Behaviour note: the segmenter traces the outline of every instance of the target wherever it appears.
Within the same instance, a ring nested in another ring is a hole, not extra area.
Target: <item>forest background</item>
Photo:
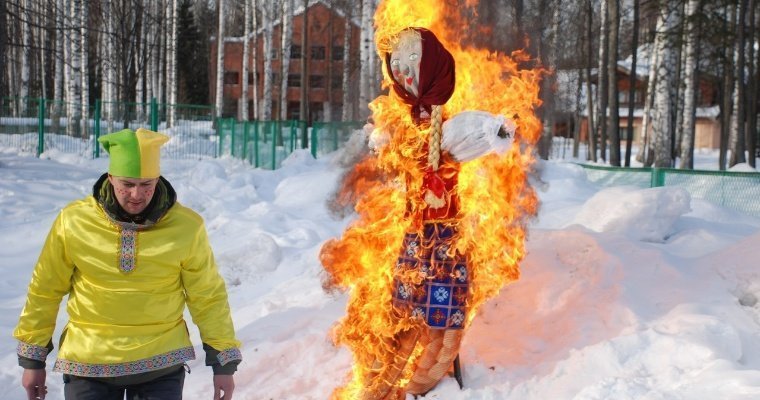
[[[537,153],[545,159],[553,155],[552,144],[560,134],[572,140],[574,157],[582,146],[589,161],[613,165],[693,168],[694,135],[701,81],[715,86],[720,134],[718,169],[725,169],[744,162],[754,168],[758,145],[758,56],[758,2],[754,0],[587,0],[572,2],[548,0],[442,0],[457,4],[474,28],[487,34],[473,35],[468,44],[507,54],[523,48],[532,58],[522,67],[545,69],[539,111],[545,128]],[[249,96],[246,80],[236,114],[241,121],[247,119],[248,98],[252,96],[255,120],[286,119],[285,115],[272,115],[271,103],[282,102],[286,73],[273,74],[268,60],[273,53],[288,54],[292,44],[307,48],[307,34],[273,43],[271,33],[276,25],[287,31],[295,18],[305,18],[304,8],[320,3],[346,18],[347,29],[360,29],[359,49],[350,49],[351,41],[345,41],[345,69],[342,85],[346,89],[353,71],[360,77],[356,93],[345,93],[345,107],[338,113],[343,121],[367,119],[369,111],[365,105],[380,93],[381,65],[374,48],[372,18],[379,0],[10,0],[0,1],[0,99],[5,104],[16,98],[43,98],[67,105],[66,115],[86,122],[91,105],[99,98],[105,103],[125,102],[148,103],[153,97],[166,104],[214,104],[218,118],[229,112],[223,93],[223,51],[211,60],[211,43],[218,38],[250,38],[244,51],[256,51],[256,40],[264,40],[272,51],[252,55],[264,58],[264,71],[252,71],[258,64],[242,66],[243,78],[262,76],[264,90]],[[633,137],[633,107],[621,107],[621,103],[632,104],[635,96],[644,96],[643,131],[639,144],[625,138]],[[630,70],[628,90],[621,89],[620,60],[626,59]],[[307,115],[307,88],[303,85],[300,115]],[[645,93],[636,93],[636,78],[647,81]],[[166,126],[174,124],[170,107]],[[211,76],[217,77],[215,84],[208,84]]]

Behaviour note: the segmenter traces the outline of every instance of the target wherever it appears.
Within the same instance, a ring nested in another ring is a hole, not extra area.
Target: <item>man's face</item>
[[[413,30],[407,30],[400,33],[398,43],[394,46],[390,56],[391,72],[395,81],[404,87],[406,91],[412,94],[416,97],[419,95],[418,91],[420,67],[420,63],[422,58],[422,44],[420,34]]]
[[[109,181],[113,187],[115,195],[120,206],[128,213],[133,215],[141,213],[148,205],[153,197],[158,180],[158,178],[148,179],[144,179],[121,177],[108,175]]]

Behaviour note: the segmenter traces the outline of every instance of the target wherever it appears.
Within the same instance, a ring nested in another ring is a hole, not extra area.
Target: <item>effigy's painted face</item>
[[[411,30],[405,30],[399,34],[399,38],[398,42],[393,48],[390,58],[391,72],[395,81],[404,87],[406,91],[415,96],[419,95],[418,90],[419,84],[420,64],[422,57],[422,40],[420,35],[417,31]]]

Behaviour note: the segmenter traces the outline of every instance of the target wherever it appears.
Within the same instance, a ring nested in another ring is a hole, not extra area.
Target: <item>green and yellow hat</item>
[[[109,173],[114,176],[145,179],[156,178],[160,176],[160,147],[170,139],[168,135],[140,128],[135,131],[127,129],[102,136],[98,140],[110,156]]]

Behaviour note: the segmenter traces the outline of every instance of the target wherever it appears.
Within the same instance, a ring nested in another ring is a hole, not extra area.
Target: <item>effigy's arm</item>
[[[491,153],[504,154],[513,144],[516,125],[514,121],[501,115],[495,115],[482,111],[462,111],[443,123],[443,133],[441,141],[441,148],[449,153],[459,162],[469,161]]]

